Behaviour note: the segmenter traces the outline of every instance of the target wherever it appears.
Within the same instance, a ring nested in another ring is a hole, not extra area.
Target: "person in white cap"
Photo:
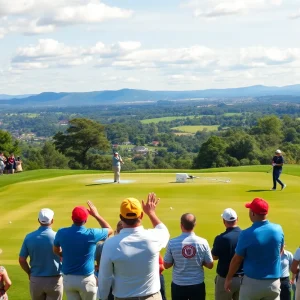
[[[114,174],[114,180],[115,184],[116,182],[118,183],[120,182],[120,178],[121,164],[125,164],[124,163],[121,157],[118,153],[119,152],[115,152],[112,159],[112,162]]]
[[[236,212],[231,208],[226,208],[221,216],[223,219],[223,223],[226,229],[226,231],[222,233],[215,238],[212,250],[212,255],[214,260],[218,260],[217,275],[215,281],[215,300],[239,300],[239,292],[243,275],[243,267],[242,264],[234,276],[230,292],[228,292],[224,289],[224,285],[225,281],[229,268],[231,260],[235,254],[235,250],[238,240],[240,234],[242,230],[237,225],[238,221],[238,217]]]
[[[276,190],[277,182],[281,185],[281,190],[285,189],[286,188],[286,184],[285,184],[279,179],[282,172],[282,167],[284,163],[284,160],[282,155],[282,151],[278,149],[278,150],[275,151],[275,155],[272,160],[273,172],[273,186],[271,190]]]
[[[54,212],[48,208],[44,208],[39,212],[38,219],[40,226],[36,231],[30,233],[25,237],[19,256],[19,263],[22,268],[28,275],[30,282],[30,294],[32,300],[62,300],[63,296],[63,283],[61,273],[61,266],[60,257],[53,253],[53,244],[56,233],[52,230],[51,226],[53,223]],[[30,259],[30,266],[27,261],[27,260],[28,256]]]

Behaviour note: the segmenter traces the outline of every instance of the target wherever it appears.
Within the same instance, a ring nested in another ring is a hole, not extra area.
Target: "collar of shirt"
[[[81,225],[82,226],[78,226],[74,224],[73,223],[71,227],[73,228],[80,229],[85,228],[85,226]]]
[[[237,230],[241,229],[237,226],[233,227],[226,228],[226,232],[235,231],[233,230]]]
[[[41,226],[37,229],[40,231],[45,231],[49,229],[51,229],[51,227],[45,226]]]
[[[182,232],[181,236],[186,236],[195,235],[195,233],[193,232]]]
[[[256,227],[254,228],[260,227],[266,225],[270,223],[268,220],[264,220],[266,221],[258,221],[253,223],[252,227]]]
[[[124,228],[119,232],[123,234],[124,233],[132,233],[139,232],[144,230],[144,227],[142,226],[137,226],[139,227],[129,228]]]

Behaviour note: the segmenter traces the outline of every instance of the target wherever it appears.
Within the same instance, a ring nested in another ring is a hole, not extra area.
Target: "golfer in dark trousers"
[[[237,245],[239,236],[242,230],[237,226],[238,218],[237,214],[232,208],[228,208],[224,210],[222,215],[223,221],[224,226],[226,227],[226,231],[216,237],[214,241],[212,252],[213,259],[218,261],[217,271],[217,275],[215,281],[215,300],[238,300],[242,277],[243,277],[243,265],[241,265],[238,270],[234,275],[232,281],[232,285],[229,293],[224,289],[224,285],[225,281],[229,268],[231,260],[235,253],[235,249]]]
[[[293,260],[293,254],[287,250],[283,250],[281,254],[281,269],[282,271],[280,280],[281,284],[280,288],[281,288],[280,296],[280,300],[291,300],[291,292],[292,288],[290,278],[290,272]]]
[[[280,151],[279,149],[275,151],[275,155],[272,160],[273,172],[273,188],[270,190],[276,190],[277,182],[281,185],[281,190],[283,190],[287,186],[279,179],[282,172],[282,167],[284,163],[284,161],[281,150]]]

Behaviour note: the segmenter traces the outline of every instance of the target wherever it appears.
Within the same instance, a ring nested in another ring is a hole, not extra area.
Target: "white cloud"
[[[141,82],[146,82],[141,80],[147,74],[162,76],[160,80],[169,84],[181,86],[187,85],[191,87],[197,84],[201,85],[210,82],[226,84],[235,81],[245,86],[243,82],[249,80],[254,84],[259,84],[259,78],[266,81],[273,77],[273,72],[279,76],[283,69],[291,74],[300,69],[300,48],[256,47],[214,49],[197,45],[191,47],[175,48],[165,48],[151,49],[143,48],[139,42],[132,41],[128,42],[118,42],[114,44],[105,44],[100,42],[93,46],[83,48],[70,46],[52,39],[41,39],[37,44],[19,48],[12,60],[11,67],[13,72],[43,69],[56,69],[70,67],[75,69],[81,66],[89,67],[98,72],[105,69],[109,73],[102,81],[106,82],[113,81],[134,86]],[[100,68],[91,68],[95,66]]]
[[[220,0],[191,0],[182,4],[182,6],[192,9],[194,16],[199,17],[214,18],[231,15],[239,15],[246,14],[252,11],[263,10],[280,6],[282,4],[282,0]]]
[[[0,39],[1,39],[5,36],[6,32],[6,30],[2,27],[0,27]]]
[[[13,32],[19,32],[25,34],[39,34],[51,32],[61,26],[84,24],[92,24],[99,23],[114,19],[123,19],[130,18],[133,14],[133,10],[123,9],[118,7],[106,5],[99,0],[15,0],[0,0],[0,18],[6,18],[5,22],[0,20],[0,27],[3,26],[6,34]]]
[[[289,18],[294,20],[295,19],[299,19],[300,17],[300,9],[295,13],[290,15]]]
[[[130,18],[133,13],[131,10],[126,10],[116,7],[111,7],[102,3],[98,3],[98,1],[91,1],[88,3],[83,3],[80,5],[69,5],[61,8],[55,11],[47,16],[43,17],[39,20],[38,25],[64,25],[81,24],[85,24],[98,23],[113,19],[121,19]]]

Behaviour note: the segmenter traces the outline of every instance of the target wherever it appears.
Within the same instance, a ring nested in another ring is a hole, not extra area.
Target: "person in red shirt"
[[[165,288],[165,282],[163,274],[162,274],[165,269],[164,267],[163,260],[162,256],[160,254],[159,256],[159,264],[160,278],[161,288],[160,293],[161,291],[162,300],[168,300],[166,299]]]

